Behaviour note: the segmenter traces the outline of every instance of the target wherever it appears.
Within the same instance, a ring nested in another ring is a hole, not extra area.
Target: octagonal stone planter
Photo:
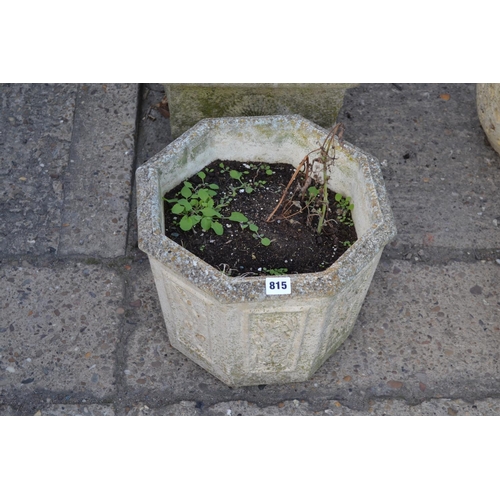
[[[330,173],[329,188],[352,198],[355,206],[352,214],[358,239],[346,253],[329,268],[322,272],[290,275],[291,294],[285,295],[266,295],[266,277],[228,277],[165,236],[162,196],[216,159],[244,161],[282,162],[296,165],[325,138],[327,131],[298,115],[259,117],[204,119],[137,170],[139,247],[148,254],[171,345],[231,387],[305,381],[340,347],[352,330],[384,247],[396,234],[396,228],[387,197],[378,160],[349,144],[337,145],[335,166]]]

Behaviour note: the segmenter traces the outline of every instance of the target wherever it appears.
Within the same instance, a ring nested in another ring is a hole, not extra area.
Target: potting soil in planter
[[[271,222],[265,222],[276,206],[294,171],[294,167],[289,164],[266,164],[259,162],[240,162],[224,160],[216,160],[188,180],[164,195],[165,232],[167,236],[209,264],[231,276],[274,274],[291,274],[323,271],[334,263],[357,239],[348,204],[345,199],[335,200],[336,193],[329,191],[329,204],[322,233],[318,235],[317,228],[319,217],[313,203],[307,210],[308,192],[302,199],[296,190],[288,205],[289,210],[284,217],[279,209]],[[188,212],[186,201],[190,206],[201,202],[206,208]],[[243,214],[248,221],[238,222],[239,216],[230,217],[233,212]],[[180,229],[191,226],[191,230]]]

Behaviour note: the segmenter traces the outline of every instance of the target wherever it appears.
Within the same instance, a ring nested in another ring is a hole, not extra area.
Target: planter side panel
[[[308,378],[311,368],[311,362],[316,352],[317,337],[321,335],[322,319],[320,312],[323,308],[325,301],[320,299],[303,300],[277,298],[279,299],[249,304],[235,304],[240,311],[239,317],[241,318],[240,339],[241,356],[238,364],[234,365],[231,375],[234,386],[254,385],[272,383],[282,383],[303,381]]]

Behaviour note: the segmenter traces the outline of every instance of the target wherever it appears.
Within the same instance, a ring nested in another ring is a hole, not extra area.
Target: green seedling
[[[308,189],[308,204],[310,204],[314,202],[319,194],[320,194],[320,190],[318,188],[314,186],[310,186]]]
[[[345,198],[339,193],[337,193],[335,197],[335,201],[337,202],[340,207],[347,211],[352,211],[355,205],[351,203],[351,197],[347,197]]]
[[[229,172],[231,170],[230,167],[223,165],[225,164],[221,162],[219,165],[219,167],[222,171],[223,172]]]
[[[257,188],[262,187],[267,184],[267,181],[263,180],[256,180],[252,182],[255,188]]]
[[[269,176],[274,174],[273,170],[271,169],[269,165],[265,164],[262,164],[260,167],[261,171],[262,170]]]
[[[278,276],[286,274],[288,271],[288,269],[286,268],[280,268],[268,269],[264,267],[262,270],[265,273],[270,275],[274,275]]]
[[[250,172],[238,172],[227,167],[221,162],[218,167],[225,173],[229,173],[230,177],[241,184],[236,187],[232,187],[232,193],[219,201],[215,200],[219,190],[219,185],[205,182],[207,177],[205,171],[200,171],[197,175],[202,182],[195,186],[190,181],[184,181],[182,189],[176,194],[176,198],[164,200],[172,204],[171,213],[180,217],[178,225],[183,231],[190,231],[199,224],[204,231],[213,230],[215,234],[221,235],[225,232],[221,220],[227,220],[239,223],[242,229],[249,229],[255,238],[259,239],[262,245],[269,246],[272,241],[259,232],[259,228],[254,224],[242,213],[233,211],[229,216],[223,216],[221,210],[229,205],[233,198],[237,196],[237,191],[243,189],[248,193],[254,192],[254,188],[247,182],[242,177]],[[260,186],[266,181],[256,181],[255,186]],[[257,169],[253,164],[250,168]]]
[[[231,178],[239,182],[239,185],[232,187],[232,197],[236,197],[238,191],[244,190],[248,194],[253,193],[254,189],[249,182],[245,182],[243,179],[244,175],[248,175],[249,171],[241,172],[234,170],[230,170],[229,174]]]
[[[351,197],[344,198],[340,193],[336,193],[335,200],[339,208],[338,208],[337,212],[338,216],[338,220],[348,226],[354,226],[351,213],[354,208],[354,204],[351,201]]]
[[[240,172],[225,166],[222,162],[219,166],[224,172],[228,172],[231,178],[239,182],[240,184],[231,188],[232,191],[231,196],[232,198],[236,197],[238,191],[242,192],[242,190],[248,194],[252,193],[257,188],[262,187],[268,182],[262,179],[256,180],[260,170],[263,170],[268,175],[275,174],[268,165],[263,164],[259,167],[252,164],[245,164],[243,165],[249,169],[246,171]],[[244,175],[249,175],[251,171],[256,171],[256,174],[253,179],[248,181],[244,179]]]
[[[246,223],[245,221],[245,223],[241,223],[240,225],[242,229],[247,229],[247,228],[253,233],[253,237],[257,239],[260,239],[261,244],[265,246],[269,246],[271,244],[271,240],[263,235],[264,234],[260,234],[258,226],[251,222]]]
[[[232,212],[229,217],[224,217],[220,211],[225,205],[223,204],[216,204],[214,198],[219,188],[216,184],[210,184],[202,183],[195,187],[189,181],[184,181],[182,189],[177,194],[177,198],[171,199],[167,199],[166,201],[173,204],[171,211],[174,215],[180,216],[179,227],[184,231],[189,231],[199,224],[204,231],[212,230],[218,235],[223,235],[224,229],[219,220],[225,219],[237,222],[247,222],[248,219],[241,212]],[[203,182],[207,178],[205,172],[199,172],[198,175]]]
[[[263,172],[268,176],[270,176],[274,174],[273,170],[271,169],[269,165],[265,164],[261,164],[259,168],[253,165],[249,166],[254,169],[256,173],[253,179],[253,183],[255,187],[261,187],[268,183],[264,180],[256,180],[257,176],[258,178],[259,173]]]
[[[250,170],[257,171],[257,175],[261,169],[263,171],[268,175],[273,175],[274,173],[268,164],[267,164],[262,163],[259,167],[253,164],[243,164],[244,166]]]

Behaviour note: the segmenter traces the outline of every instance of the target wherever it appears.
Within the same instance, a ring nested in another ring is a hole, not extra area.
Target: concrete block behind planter
[[[345,89],[358,85],[346,83],[300,84],[295,83],[279,84],[206,84],[164,84],[169,104],[172,137],[177,138],[200,120],[206,118],[248,116],[279,115],[299,114],[304,117],[313,121],[323,127],[330,128],[335,122],[339,111],[343,104]]]
[[[481,125],[492,147],[500,154],[500,84],[496,83],[482,83],[477,85],[477,110]]]
[[[350,144],[337,145],[335,167],[330,171],[329,188],[352,198],[355,206],[352,214],[358,239],[340,259],[324,272],[291,275],[291,295],[266,295],[265,277],[229,277],[189,252],[164,234],[163,195],[216,159],[244,161],[284,162],[296,165],[325,138],[327,131],[298,115],[243,118],[205,119],[137,170],[139,246],[149,257],[170,341],[173,346],[218,378],[231,386],[294,382],[307,380],[342,343],[352,330],[384,247],[397,233],[388,201],[378,161]]]

